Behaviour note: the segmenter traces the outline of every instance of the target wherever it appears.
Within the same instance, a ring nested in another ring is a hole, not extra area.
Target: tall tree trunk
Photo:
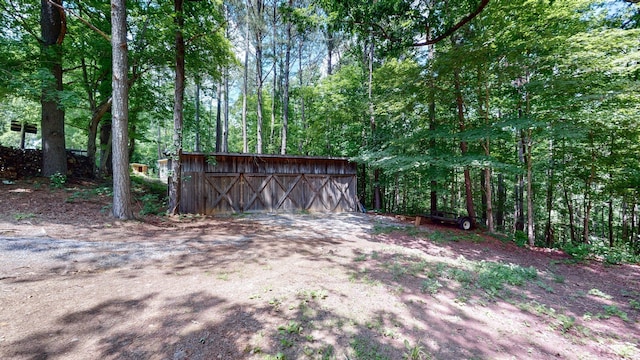
[[[532,176],[533,176],[532,169],[532,131],[529,129],[526,136],[526,153],[527,175],[527,230],[528,242],[531,247],[535,246],[534,214],[533,201]]]
[[[432,86],[431,91],[429,103],[429,130],[435,132],[436,128],[436,111],[435,96],[434,92],[436,88]],[[431,180],[430,185],[430,214],[436,215],[437,211],[437,180]],[[436,142],[435,138],[432,138],[429,143],[429,148],[432,153],[431,155],[433,156],[436,150]],[[435,176],[435,166],[431,164],[431,177]]]
[[[275,2],[273,8],[272,28],[273,70],[272,96],[271,111],[271,119],[270,128],[269,143],[268,147],[270,153],[275,153],[275,130],[277,101],[276,101],[278,94],[278,73],[276,64],[278,63],[277,38],[277,5]]]
[[[493,201],[492,186],[491,181],[492,175],[491,167],[487,166],[483,171],[482,177],[483,197],[483,218],[486,219],[486,225],[489,232],[495,232],[493,209]],[[490,117],[489,112],[490,102],[490,96],[489,87],[482,67],[477,67],[478,77],[478,92],[479,114],[484,120],[485,126],[490,127]],[[490,158],[491,154],[490,149],[491,141],[488,135],[482,142],[482,146],[486,157]]]
[[[464,132],[466,128],[464,109],[464,102],[462,94],[460,74],[457,68],[454,72],[454,85],[456,96],[456,100],[458,123],[460,132]],[[469,167],[465,165],[464,171],[465,193],[465,199],[468,216],[475,222],[476,215],[473,202],[472,182]],[[465,156],[468,151],[468,146],[466,141],[460,141],[460,147],[462,156]]]
[[[175,36],[175,59],[176,63],[175,78],[174,101],[174,112],[173,110],[174,126],[172,160],[172,169],[171,184],[169,194],[169,213],[175,215],[179,213],[181,190],[181,163],[183,127],[183,107],[185,84],[185,44],[182,31],[184,26],[183,9],[183,0],[174,0],[175,20],[177,26]]]
[[[498,229],[504,231],[505,227],[505,220],[504,213],[505,215],[506,195],[506,189],[504,181],[504,176],[501,172],[498,176],[498,186],[497,193],[498,193],[496,217],[496,221]]]
[[[566,205],[569,218],[570,238],[572,243],[576,243],[575,219],[575,214],[573,206],[571,197],[568,191],[567,184],[563,182],[563,189],[565,204]]]
[[[303,36],[300,36],[300,41],[298,44],[298,73],[299,85],[301,89],[304,84],[303,77],[302,54],[304,38]],[[303,134],[307,134],[308,124],[306,118],[305,107],[305,103],[304,94],[301,94],[300,99],[300,121],[302,126]],[[308,154],[307,142],[309,141],[308,137],[304,136],[299,140],[299,152],[302,154]]]
[[[102,103],[94,109],[92,111],[92,116],[89,124],[88,131],[87,154],[93,168],[91,173],[95,175],[97,173],[96,158],[97,148],[96,144],[99,126],[100,122],[106,113],[107,114],[111,109],[112,103],[112,97],[109,97],[106,101]]]
[[[377,141],[375,116],[372,92],[373,88],[373,74],[374,52],[375,46],[373,34],[370,34],[369,64],[368,93],[370,122],[372,142],[375,145]],[[382,195],[380,183],[380,169],[376,168],[372,171],[374,172],[373,183],[373,209],[378,210],[382,208]]]
[[[592,185],[594,181],[595,177],[595,173],[596,153],[594,148],[593,139],[593,134],[592,131],[589,135],[590,140],[592,149],[591,152],[591,158],[590,173],[589,177],[586,182],[585,187],[585,208],[583,222],[583,242],[588,244],[590,241],[590,231],[589,227],[590,221],[590,216],[592,208],[592,198],[591,194],[592,190]]]
[[[41,0],[41,16],[40,20],[42,45],[41,50],[41,64],[52,76],[52,80],[44,80],[42,85],[41,104],[41,126],[43,161],[42,166],[42,176],[50,176],[58,173],[67,176],[67,162],[64,125],[65,115],[60,99],[60,93],[63,89],[62,77],[63,73],[62,64],[63,55],[61,45],[66,32],[65,12],[61,9],[62,0]]]
[[[626,243],[629,239],[629,221],[628,207],[629,209],[628,203],[625,196],[623,196],[622,201],[622,234],[621,239],[623,243]]]
[[[119,219],[128,219],[133,218],[133,212],[131,204],[128,143],[128,60],[126,14],[126,0],[111,0],[112,31],[112,62],[113,66],[112,77],[113,100],[112,111],[112,140],[113,162],[113,216]]]
[[[257,92],[257,128],[256,151],[257,154],[262,154],[263,150],[263,93],[262,95],[263,87],[263,63],[262,65],[263,57],[263,39],[262,24],[264,5],[262,0],[256,0],[256,28],[255,32],[256,38],[256,46],[255,50],[256,56],[256,70]]]
[[[335,41],[333,27],[331,24],[327,23],[324,32],[325,41],[327,52],[327,74],[332,76],[333,72],[333,55],[335,47]]]
[[[200,129],[200,80],[196,78],[195,101],[195,152],[201,152]]]
[[[524,178],[522,174],[518,173],[516,176],[515,200],[514,225],[515,231],[524,231],[524,224],[525,226],[524,217]],[[524,135],[522,131],[518,135],[518,158],[520,163],[523,164],[525,163],[525,152],[524,148],[525,144]]]
[[[217,87],[216,94],[217,101],[216,108],[216,135],[215,148],[215,152],[220,152],[222,147],[222,103],[221,99],[222,93],[222,85],[220,82]]]
[[[554,188],[555,184],[554,173],[555,164],[554,153],[553,140],[550,140],[549,146],[549,150],[550,162],[548,172],[546,199],[547,215],[547,222],[545,228],[545,240],[546,246],[550,248],[554,245],[555,241],[554,236],[554,229],[552,223],[553,200],[554,196]]]
[[[223,127],[223,133],[222,146],[221,151],[225,153],[229,151],[228,147],[229,127],[229,67],[225,66],[223,73],[223,98],[224,96],[223,109],[224,118]],[[229,8],[228,4],[224,4],[225,15],[225,19],[229,19]],[[229,40],[230,34],[229,26],[226,26],[226,36]]]
[[[248,153],[247,120],[248,86],[248,68],[249,64],[248,60],[250,49],[250,15],[249,17],[250,9],[250,0],[246,0],[245,31],[245,44],[244,61],[243,82],[242,93],[243,97],[242,106],[242,127],[243,149],[243,153]]]
[[[562,144],[562,162],[565,173],[561,178],[562,180],[563,196],[565,204],[569,218],[569,226],[571,243],[574,244],[576,243],[576,234],[574,221],[574,210],[571,197],[568,189],[566,169],[567,168],[566,147],[566,141],[567,140],[563,139]]]
[[[287,139],[288,133],[289,111],[289,96],[290,76],[292,36],[291,31],[292,26],[290,16],[287,16],[286,31],[285,56],[284,75],[283,113],[281,140],[281,154],[284,155],[287,153]],[[288,8],[293,9],[293,0],[289,0]]]
[[[103,123],[100,127],[100,160],[99,173],[105,176],[110,176],[112,173],[112,123],[110,120],[108,123]]]

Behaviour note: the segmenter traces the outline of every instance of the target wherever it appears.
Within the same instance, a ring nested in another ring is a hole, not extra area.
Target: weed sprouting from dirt
[[[406,350],[403,356],[403,360],[424,360],[431,359],[431,357],[426,351],[423,345],[419,341],[416,345],[411,345],[409,341],[405,339],[404,344]]]

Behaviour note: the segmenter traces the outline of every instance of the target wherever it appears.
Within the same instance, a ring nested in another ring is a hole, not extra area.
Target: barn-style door
[[[219,212],[291,211],[301,210],[328,212],[356,211],[357,205],[355,197],[356,189],[356,176],[349,175],[274,174],[245,173],[205,173],[203,180],[204,208],[201,212],[207,214]]]

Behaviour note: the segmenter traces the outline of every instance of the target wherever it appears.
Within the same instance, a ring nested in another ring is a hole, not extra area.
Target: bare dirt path
[[[0,214],[0,359],[405,359],[640,359],[640,269],[636,266],[605,266],[599,263],[572,264],[563,253],[526,249],[485,236],[480,232],[464,232],[433,225],[414,226],[410,219],[365,214],[270,214],[212,218],[150,219],[122,223],[100,215],[101,204],[59,203],[54,214],[45,209],[19,208],[26,198],[12,198],[13,212],[7,211],[0,198]]]

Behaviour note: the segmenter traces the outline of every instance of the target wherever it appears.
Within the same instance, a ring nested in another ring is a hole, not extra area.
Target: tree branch
[[[49,3],[58,8],[68,13],[79,20],[90,28],[95,31],[110,43],[111,41],[111,37],[93,25],[88,21],[68,9],[63,7],[63,6],[56,3],[51,0],[48,0]]]
[[[486,6],[488,5],[490,0],[482,0],[476,10],[471,13],[462,19],[456,24],[450,28],[440,35],[433,39],[428,39],[422,42],[412,44],[415,47],[417,47],[433,45],[446,38],[462,27],[468,23],[483,11]]]
[[[5,3],[0,3],[0,6],[5,13],[16,21],[21,24],[24,30],[34,38],[35,38],[38,43],[42,44],[43,42],[42,38],[36,33],[28,23],[25,17],[16,13],[19,6],[15,5],[12,0],[8,0],[12,7],[8,8]]]

